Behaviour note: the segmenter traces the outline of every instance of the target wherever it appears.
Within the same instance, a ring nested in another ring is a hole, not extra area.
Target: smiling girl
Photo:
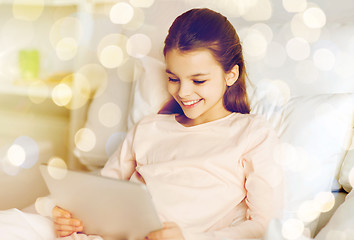
[[[168,85],[168,91],[173,99],[160,111],[167,114],[157,114],[143,118],[128,134],[122,145],[112,156],[101,171],[102,175],[146,184],[161,219],[164,224],[162,229],[148,234],[145,239],[239,239],[260,238],[264,235],[268,222],[280,213],[283,193],[281,188],[282,184],[281,171],[274,157],[274,153],[278,143],[278,138],[267,122],[260,117],[250,114],[245,81],[246,74],[240,41],[235,30],[225,16],[208,9],[192,9],[178,17],[171,26],[165,42],[164,52]],[[53,212],[57,234],[63,236],[82,230],[82,224],[77,220],[72,218],[68,211],[55,207]]]

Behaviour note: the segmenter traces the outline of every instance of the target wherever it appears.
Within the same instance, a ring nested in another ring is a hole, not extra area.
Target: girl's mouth
[[[198,99],[200,100],[185,101],[181,101],[183,106],[186,108],[192,108],[196,106],[202,99]]]

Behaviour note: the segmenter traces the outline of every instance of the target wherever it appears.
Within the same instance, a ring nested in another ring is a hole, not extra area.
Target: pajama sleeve
[[[136,166],[135,155],[133,148],[133,144],[134,136],[136,130],[136,126],[133,129],[129,131],[123,142],[120,146],[109,159],[101,171],[101,175],[104,176],[119,179],[125,180],[129,180],[135,171]]]
[[[215,231],[198,234],[184,232],[186,240],[194,240],[201,239],[205,240],[228,239],[247,239],[262,238],[265,233],[267,226],[271,219],[279,217],[281,213],[283,200],[283,176],[278,157],[277,152],[279,145],[279,140],[273,129],[266,124],[263,120],[256,119],[250,124],[248,136],[248,145],[244,152],[243,157],[240,161],[241,167],[243,167],[245,175],[245,184],[246,196],[245,200],[247,207],[246,219],[242,222],[234,222],[229,227]]]

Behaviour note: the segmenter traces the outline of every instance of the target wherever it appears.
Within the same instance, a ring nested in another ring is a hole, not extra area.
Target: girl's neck
[[[227,110],[226,109],[223,113],[218,115],[217,117],[208,119],[204,119],[201,117],[196,118],[198,119],[191,119],[186,116],[183,114],[177,115],[176,117],[176,121],[180,124],[186,127],[190,127],[206,123],[214,121],[228,116],[233,113],[231,112]]]

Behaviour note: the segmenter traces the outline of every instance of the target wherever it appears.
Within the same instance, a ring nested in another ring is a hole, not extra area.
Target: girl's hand
[[[176,223],[172,222],[166,222],[164,223],[163,224],[163,228],[159,230],[151,232],[145,237],[145,240],[184,240],[184,238],[182,232],[180,228]]]
[[[83,230],[83,225],[81,221],[77,219],[72,218],[72,214],[68,211],[57,206],[53,208],[52,213],[54,223],[54,227],[56,235],[59,237],[65,237],[70,235],[74,233],[75,232],[82,232]]]

